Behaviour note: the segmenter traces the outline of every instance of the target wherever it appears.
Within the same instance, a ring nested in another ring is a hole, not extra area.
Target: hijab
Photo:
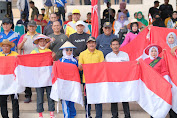
[[[134,22],[130,24],[131,31],[130,32],[134,34],[138,34],[139,33],[139,29],[137,28],[137,31],[133,31],[132,28],[135,23],[137,26],[138,27],[138,23],[136,22]]]
[[[72,53],[69,57],[66,53],[66,48],[64,48],[62,52],[63,54],[62,58],[65,59],[69,59],[73,61],[76,61],[73,56],[75,56],[73,54],[73,50]]]
[[[141,19],[137,18],[137,20],[147,26],[148,26],[148,22],[145,18],[144,20],[144,17],[141,11],[140,10],[137,14],[137,15],[140,14],[142,15],[142,18]]]
[[[169,47],[172,48],[176,46],[177,46],[177,38],[175,33],[174,32],[170,32],[167,36],[166,41]],[[174,43],[173,44],[169,44],[168,39],[170,36],[171,35],[173,35],[174,41]]]
[[[149,56],[151,60],[153,60],[157,58],[159,54],[158,49],[156,46],[152,46],[149,50]],[[155,58],[151,56],[151,52],[153,48],[155,48],[157,52],[157,56]]]
[[[177,18],[175,19],[172,17],[171,16],[171,21],[172,19],[173,23],[176,23],[177,22]],[[172,15],[173,16],[174,13],[177,13],[177,11],[174,11]]]
[[[124,26],[124,22],[127,20],[125,19],[126,15],[122,12],[119,12],[118,16],[119,14],[118,19],[118,21],[122,24],[122,28]],[[124,20],[123,21],[119,18],[122,16],[124,17]]]

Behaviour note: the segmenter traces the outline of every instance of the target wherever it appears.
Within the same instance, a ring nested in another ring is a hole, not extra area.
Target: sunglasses
[[[66,49],[67,53],[69,51],[73,51],[73,49]]]

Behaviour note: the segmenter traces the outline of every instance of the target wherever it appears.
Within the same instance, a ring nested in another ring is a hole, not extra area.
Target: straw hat
[[[76,48],[73,44],[68,41],[67,41],[58,49],[62,50],[60,49],[71,48]]]
[[[42,34],[40,34],[34,39],[33,43],[36,44],[38,44],[38,40],[40,39],[44,39],[48,42],[52,41],[51,40],[51,38],[46,36]]]
[[[130,25],[133,23],[138,23],[138,29],[140,29],[142,27],[147,27],[145,25],[138,21],[136,20],[138,19],[132,19],[128,25],[127,26],[128,29],[131,29]]]
[[[150,44],[152,45],[147,46],[145,50],[145,52],[148,56],[149,54],[149,49],[154,46],[158,48],[159,55],[162,51],[162,48],[159,46],[154,44]]]
[[[5,39],[0,43],[0,47],[2,47],[2,45],[6,44],[11,46],[12,49],[15,45],[15,43],[11,42],[7,39]]]

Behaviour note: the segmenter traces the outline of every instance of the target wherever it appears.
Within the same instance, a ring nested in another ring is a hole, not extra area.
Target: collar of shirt
[[[75,24],[77,22],[73,20],[72,22]]]
[[[6,36],[12,33],[14,33],[11,29],[7,35],[4,33],[4,30],[3,32]]]
[[[6,56],[8,55],[11,54],[11,49],[9,53],[7,53],[1,52]]]
[[[34,35],[30,35],[29,31],[28,33],[27,31],[27,35],[32,37],[30,38],[32,38],[37,34],[38,34],[35,30],[35,34]]]
[[[96,48],[93,53],[91,52],[87,49],[87,51],[86,49],[87,53],[92,54],[90,53],[95,54],[96,54]]]

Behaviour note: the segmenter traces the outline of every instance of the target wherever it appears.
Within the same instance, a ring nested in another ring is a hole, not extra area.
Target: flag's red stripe
[[[45,53],[39,53],[33,54],[19,55],[17,58],[17,65],[20,65],[30,67],[36,67],[51,66],[53,64],[52,53],[53,52],[47,52]]]
[[[172,103],[172,98],[171,87],[172,87],[170,83],[163,78],[163,76],[162,76],[148,65],[142,60],[140,60],[141,75],[140,77],[142,81],[143,81],[147,88],[157,95],[169,104],[171,105]]]
[[[68,63],[67,63],[56,61],[54,64],[53,68],[53,72],[54,76],[52,81],[53,85],[57,79],[58,78],[65,80],[71,81],[75,81],[80,83],[80,78],[79,71],[76,65]]]
[[[14,70],[16,65],[15,62],[16,62],[16,58],[13,56],[8,56],[4,57],[6,56],[2,57],[1,55],[0,60],[1,64],[0,65],[0,75],[3,75],[14,74]]]
[[[136,61],[131,61],[133,62],[106,62],[91,64],[85,64],[83,65],[84,75],[86,80],[86,84],[94,83],[107,82],[122,82],[138,80],[139,74],[139,67]]]

